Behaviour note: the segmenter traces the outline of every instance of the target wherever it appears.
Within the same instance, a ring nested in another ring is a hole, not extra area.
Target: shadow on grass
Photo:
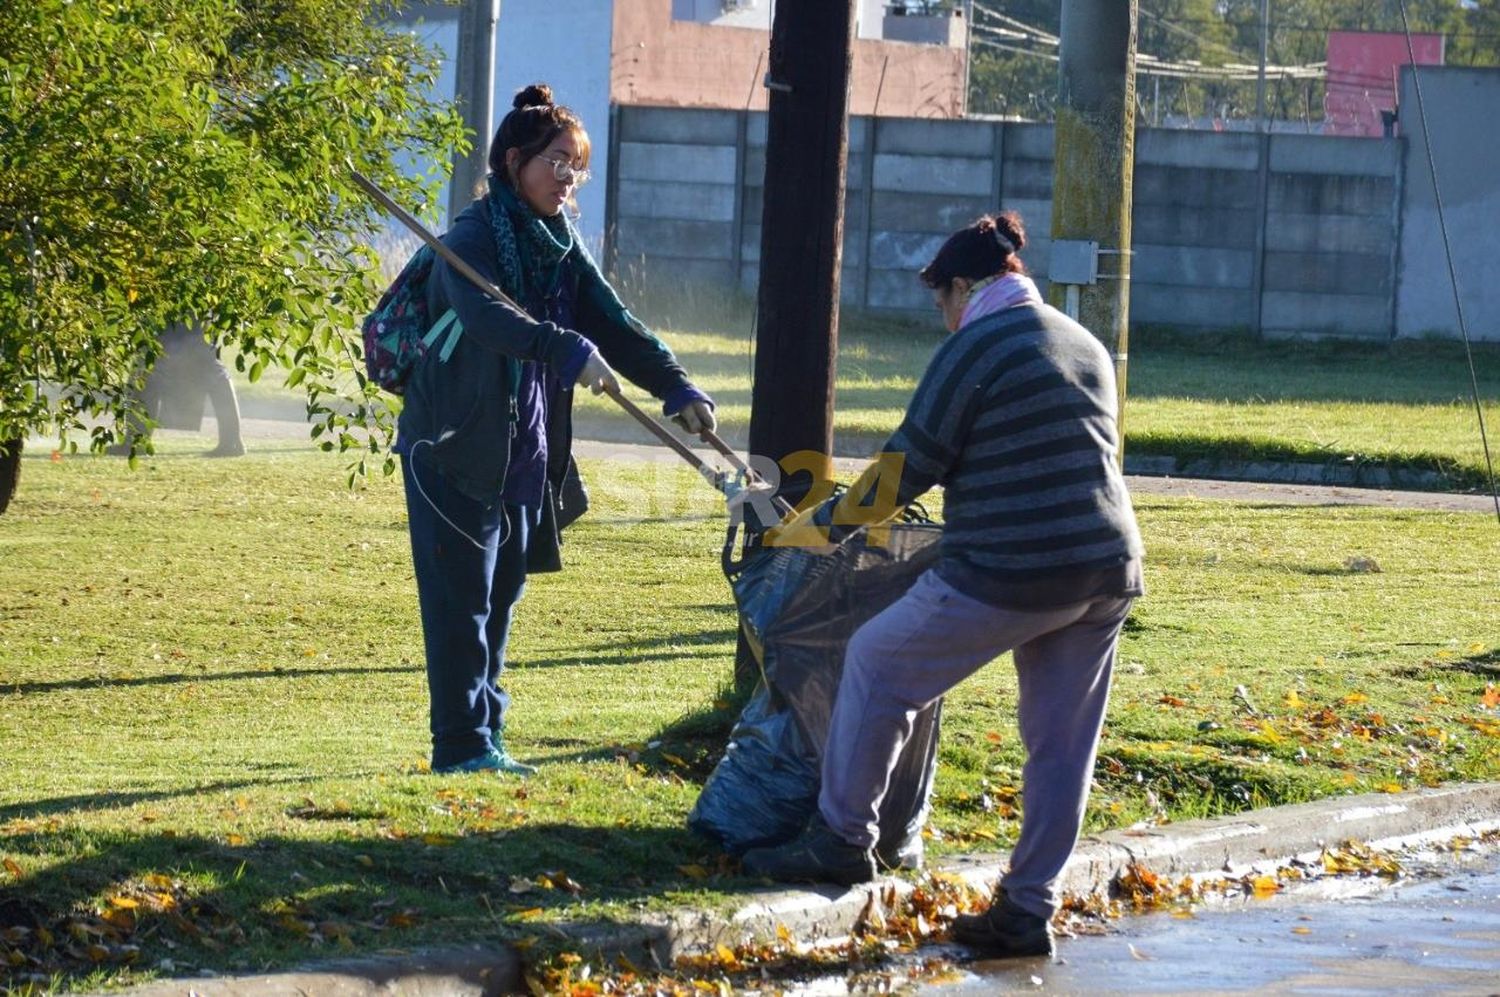
[[[618,744],[588,747],[588,742],[565,738],[544,739],[537,743],[563,747],[575,746],[580,749],[570,754],[548,758],[549,762],[586,763],[614,759],[626,762],[647,773],[702,785],[724,754],[729,735],[754,689],[736,690],[732,680],[719,688],[710,702],[690,709],[664,725],[641,744]]]
[[[552,922],[565,917],[573,930],[608,929],[619,922],[597,904],[615,901],[633,909],[679,890],[698,891],[711,873],[714,886],[732,882],[705,846],[684,830],[551,825],[475,828],[460,837],[414,834],[404,837],[366,825],[359,836],[313,841],[281,836],[242,843],[226,838],[116,832],[91,836],[86,849],[69,830],[22,831],[3,838],[5,855],[46,866],[0,885],[0,991],[30,987],[65,991],[107,983],[129,968],[170,976],[215,972],[263,972],[349,955],[477,942],[496,944],[558,937]]]
[[[269,678],[297,678],[336,675],[355,675],[421,671],[420,666],[404,666],[389,666],[313,668],[275,668],[218,672],[175,673],[151,676],[135,676],[123,678],[104,677],[63,680],[52,682],[25,682],[0,685],[0,694],[30,694],[97,689],[121,688]]]
[[[1459,671],[1466,672],[1489,679],[1500,678],[1500,649],[1494,649],[1455,659],[1428,659],[1417,665],[1396,669],[1394,674],[1404,678],[1422,678],[1435,673]]]
[[[207,784],[186,786],[170,790],[148,790],[92,793],[63,796],[0,806],[0,823],[29,820],[74,812],[86,812],[127,807],[142,803],[150,803],[191,796],[271,785],[289,785],[321,781],[321,776],[298,776],[281,778],[250,778],[234,780],[222,780]]]
[[[590,655],[544,658],[514,659],[509,667],[530,668],[541,668],[575,666],[615,666],[698,658],[710,653],[717,653],[716,645],[734,641],[738,633],[736,627],[700,631],[696,634],[621,643],[617,653],[611,653],[608,645],[595,648],[596,653]]]

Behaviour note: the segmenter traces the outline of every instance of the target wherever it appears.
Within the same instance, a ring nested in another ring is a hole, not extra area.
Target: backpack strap
[[[423,337],[423,346],[430,349],[444,333],[449,333],[439,353],[439,362],[447,362],[456,346],[463,330],[462,324],[459,320],[455,310],[449,308]]]

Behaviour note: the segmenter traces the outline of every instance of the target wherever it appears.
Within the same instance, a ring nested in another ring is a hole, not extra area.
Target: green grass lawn
[[[1390,345],[1354,341],[1264,342],[1237,336],[1190,336],[1146,330],[1134,333],[1129,352],[1126,446],[1127,454],[1255,461],[1360,462],[1399,470],[1439,472],[1451,489],[1488,491],[1489,485],[1467,362],[1461,343],[1408,341]],[[858,457],[871,453],[898,424],[921,373],[942,335],[937,320],[845,314],[840,335],[835,421],[835,452]],[[684,305],[672,300],[647,305],[642,314],[662,324],[662,333],[699,385],[715,397],[724,435],[742,446],[748,434],[753,365],[751,326],[744,303],[693,298]],[[1484,342],[1474,348],[1477,379],[1493,456],[1500,462],[1500,345]],[[645,439],[643,432],[608,399],[581,397],[576,411],[579,434],[608,439]],[[253,386],[240,379],[241,395],[296,418],[301,400],[273,384],[274,375]]]
[[[0,527],[0,990],[39,974],[64,989],[202,969],[253,971],[324,956],[488,938],[544,937],[553,921],[609,922],[644,908],[717,903],[747,884],[682,826],[722,738],[684,736],[679,721],[715,707],[731,674],[736,618],[717,560],[724,525],[715,496],[689,473],[621,464],[587,464],[597,508],[567,535],[568,571],[531,580],[513,641],[511,749],[542,768],[532,781],[429,775],[421,641],[398,482],[382,479],[349,493],[340,459],[277,443],[232,462],[199,459],[180,438],[133,473],[117,458],[27,456],[19,495]],[[1499,777],[1500,533],[1490,515],[1196,502],[1140,497],[1150,591],[1128,623],[1087,826],[1094,829],[1228,812],[1337,794]],[[1016,836],[1021,755],[1014,726],[1015,678],[1003,661],[975,676],[947,700],[931,852],[1007,845]]]
[[[1454,487],[1487,491],[1484,453],[1463,350],[1460,344],[1411,342],[1387,346],[1355,342],[1263,343],[1236,337],[1194,337],[1138,332],[1129,347],[1126,453],[1249,460],[1358,461],[1404,469],[1441,471]],[[873,450],[895,427],[940,336],[937,322],[904,322],[853,315],[841,329],[835,419],[836,447],[841,452],[862,455]],[[741,436],[748,425],[752,364],[747,328],[740,333],[675,331],[664,334],[688,368],[719,403],[720,418],[731,435]],[[1500,349],[1485,343],[1476,350],[1475,360],[1492,453],[1500,459]],[[580,424],[600,434],[616,433],[623,422],[606,400],[591,399],[580,406]]]

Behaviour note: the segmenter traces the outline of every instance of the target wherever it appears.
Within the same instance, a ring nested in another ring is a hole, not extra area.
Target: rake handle
[[[524,310],[500,288],[485,278],[434,235],[419,221],[366,176],[351,167],[350,172],[355,183],[375,201],[427,244],[451,266],[483,292],[498,301],[524,314]],[[606,387],[605,392],[643,426],[691,465],[700,475],[717,486],[718,473],[677,439],[657,421],[624,396],[619,390]],[[748,475],[753,474],[724,444],[719,438],[710,432],[711,441],[720,452],[731,458],[737,469]]]

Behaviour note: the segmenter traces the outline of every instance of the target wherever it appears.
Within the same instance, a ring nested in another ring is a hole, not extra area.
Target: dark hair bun
[[[554,102],[551,87],[544,83],[535,83],[518,91],[513,101],[513,108],[518,109],[536,106],[551,106]]]
[[[1006,211],[991,215],[985,215],[948,238],[933,259],[918,275],[929,288],[946,289],[955,278],[961,277],[975,281],[1005,273],[1026,274],[1026,269],[1018,253],[1026,244],[1025,228],[1020,217],[1015,211]]]
[[[1015,211],[1007,211],[994,215],[991,219],[995,229],[1011,244],[1013,252],[1019,252],[1027,244],[1025,229],[1020,217]]]

